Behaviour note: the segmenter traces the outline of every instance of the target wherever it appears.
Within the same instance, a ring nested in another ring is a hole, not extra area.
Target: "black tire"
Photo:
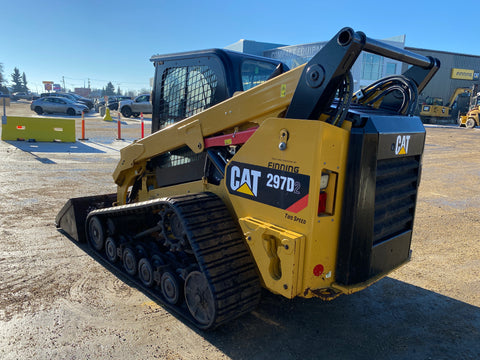
[[[468,128],[474,128],[476,124],[476,122],[474,118],[468,118],[465,124],[465,127]]]
[[[122,116],[123,116],[127,118],[131,117],[132,113],[132,111],[130,107],[128,106],[124,106],[124,108],[123,106],[121,110]]]
[[[68,108],[67,111],[67,115],[72,116],[76,115],[76,113],[74,109],[72,108]]]
[[[40,106],[36,106],[34,110],[34,111],[39,115],[43,114],[43,110]]]
[[[91,247],[98,251],[102,250],[104,246],[104,231],[103,226],[100,220],[97,216],[94,216],[89,219],[88,226],[88,241]]]

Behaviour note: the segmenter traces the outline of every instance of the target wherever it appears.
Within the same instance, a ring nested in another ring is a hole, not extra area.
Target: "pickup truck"
[[[143,94],[138,96],[133,100],[124,100],[120,101],[118,108],[123,116],[127,118],[132,116],[137,117],[142,113],[147,114],[152,114],[152,105],[150,101],[150,94]]]

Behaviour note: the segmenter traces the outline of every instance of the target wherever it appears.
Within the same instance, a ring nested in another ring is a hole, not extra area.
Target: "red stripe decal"
[[[226,146],[231,145],[242,144],[246,142],[254,133],[258,127],[254,127],[256,128],[251,128],[246,130],[231,134],[217,136],[204,139],[205,148],[209,148],[215,146]]]
[[[307,207],[308,203],[308,194],[296,202],[286,209],[288,211],[295,213],[297,213]]]

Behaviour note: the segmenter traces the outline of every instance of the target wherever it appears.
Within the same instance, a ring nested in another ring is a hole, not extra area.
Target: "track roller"
[[[181,299],[183,295],[182,286],[180,283],[180,279],[172,272],[167,270],[163,274],[161,278],[161,284],[160,282],[161,290],[162,294],[167,302],[173,305],[178,304]]]
[[[115,263],[116,262],[118,258],[117,252],[117,246],[115,241],[112,237],[108,237],[105,242],[105,253],[107,258],[111,263]]]
[[[151,287],[154,283],[154,275],[152,266],[150,262],[147,258],[142,258],[138,263],[138,275],[141,282],[147,287]]]
[[[137,258],[135,253],[133,249],[129,247],[128,247],[124,249],[122,257],[123,259],[123,263],[125,270],[128,274],[132,276],[136,275],[137,271]]]

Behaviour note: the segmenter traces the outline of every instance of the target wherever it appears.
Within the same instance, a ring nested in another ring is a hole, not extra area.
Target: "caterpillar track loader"
[[[343,28],[307,64],[291,70],[277,61],[223,50],[202,51],[151,57],[156,72],[152,97],[152,134],[122,149],[119,162],[113,174],[118,193],[69,199],[56,218],[57,227],[72,239],[87,242],[105,265],[115,267],[170,310],[202,329],[214,328],[252,310],[259,302],[262,287],[287,298],[318,297],[327,300],[364,289],[408,261],[426,131],[419,118],[411,115],[416,108],[418,95],[439,68],[439,60],[422,56],[379,42],[349,28]],[[413,65],[403,74],[382,79],[354,94],[350,69],[363,50]]]

